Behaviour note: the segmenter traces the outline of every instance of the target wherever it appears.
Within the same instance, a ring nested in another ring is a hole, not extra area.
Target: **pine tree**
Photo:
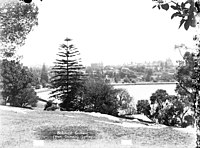
[[[82,71],[84,67],[80,64],[81,60],[77,58],[79,54],[79,51],[72,44],[68,45],[68,42],[72,40],[68,38],[64,39],[65,43],[60,46],[61,51],[57,54],[60,58],[61,59],[56,59],[55,65],[52,69],[52,72],[54,76],[51,78],[51,84],[53,89],[51,98],[52,97],[57,97],[63,101],[63,103],[61,103],[61,108],[63,108],[66,110],[74,110],[73,104],[75,99],[76,101],[78,88],[80,88],[82,83],[81,83],[83,79],[84,76]]]

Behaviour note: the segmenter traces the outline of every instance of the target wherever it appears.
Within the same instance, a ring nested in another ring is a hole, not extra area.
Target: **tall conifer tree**
[[[60,58],[56,60],[54,67],[52,69],[53,76],[51,79],[51,84],[53,89],[52,93],[52,97],[57,97],[63,101],[63,103],[61,103],[61,107],[65,109],[66,110],[74,110],[73,106],[74,104],[74,100],[76,100],[77,96],[77,92],[80,87],[82,83],[83,77],[83,71],[82,73],[83,67],[81,63],[80,65],[81,60],[82,59],[78,58],[79,52],[72,44],[68,45],[68,42],[72,40],[68,38],[64,39],[65,44],[64,42],[60,47],[60,52],[57,54]]]

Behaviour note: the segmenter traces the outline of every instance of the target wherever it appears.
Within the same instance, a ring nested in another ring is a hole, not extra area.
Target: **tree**
[[[34,85],[35,89],[40,89],[40,85],[39,76],[37,70],[38,69],[30,68],[30,72],[31,72],[33,76],[33,80],[32,85],[33,87]]]
[[[181,19],[180,23],[179,28],[184,24],[185,31],[189,29],[189,27],[196,27],[196,17],[199,15],[200,11],[200,1],[198,0],[185,0],[185,2],[176,2],[172,0],[166,0],[168,1],[160,0],[151,0],[153,1],[157,4],[153,6],[153,8],[157,7],[159,9],[169,10],[170,7],[176,12],[172,14],[171,19],[173,19],[175,17],[180,17]],[[187,6],[188,5],[190,6]]]
[[[167,99],[169,95],[168,94],[166,91],[167,90],[160,89],[159,88],[156,92],[151,95],[150,100],[152,105],[153,105],[152,109],[153,109],[152,113],[153,112],[151,117],[155,120],[156,119],[158,119],[158,117],[160,113],[159,113],[162,108],[163,108],[163,104]]]
[[[169,74],[170,73],[164,72],[163,72],[160,77],[159,80],[160,80],[164,82],[169,82],[174,81],[174,76]]]
[[[32,80],[33,82],[33,77],[28,68],[27,67],[23,67],[18,61],[13,61],[15,60],[9,61],[4,59],[2,62],[2,69],[1,73],[3,85],[3,89],[2,94],[4,101],[10,103],[11,106],[24,107],[30,105],[33,107],[35,107],[38,99],[34,90],[31,86]]]
[[[161,90],[157,90],[155,93],[154,92],[150,98],[151,104],[154,106],[151,106],[151,113],[150,118],[151,118],[158,121],[158,123],[163,124],[170,126],[182,126],[184,122],[184,118],[189,109],[187,103],[181,100],[178,96],[170,95],[164,90],[160,89]]]
[[[122,111],[123,114],[133,114],[135,110],[133,101],[133,97],[131,97],[127,90],[123,89],[118,89],[117,95],[119,108],[119,109],[117,110]]]
[[[195,66],[195,55],[194,53],[186,52],[183,57],[184,61],[179,61],[179,66],[177,67],[177,71],[175,75],[175,78],[178,82],[176,88],[176,92],[181,96],[188,100],[188,101],[192,103],[191,106],[193,105],[194,108],[195,98],[195,92],[199,91],[197,90],[194,81],[196,79]]]
[[[171,7],[172,9],[176,11],[171,17],[172,20],[175,17],[181,17],[179,28],[184,24],[185,31],[186,30],[188,30],[190,26],[191,27],[198,27],[200,23],[200,18],[199,20],[200,14],[200,1],[198,0],[185,0],[185,2],[177,3],[179,2],[169,1],[167,2],[166,0],[165,2],[162,0],[151,0],[154,1],[158,4],[152,7],[155,8],[156,6],[160,9],[161,8],[165,10],[167,10]],[[192,78],[193,80],[193,87],[195,90],[192,96],[192,97],[194,104],[194,112],[195,124],[197,131],[197,139],[196,143],[197,147],[200,147],[200,137],[199,133],[200,127],[200,117],[200,108],[199,104],[200,100],[199,96],[200,82],[200,39],[200,35],[197,31],[197,33],[194,38],[197,44],[196,45],[196,52],[194,55],[194,77]],[[189,6],[189,7],[187,6],[188,4]]]
[[[164,124],[170,126],[179,126],[183,127],[185,123],[184,122],[185,117],[190,109],[190,102],[181,96],[169,95],[168,94],[165,90],[160,89],[155,92],[155,94],[154,92],[150,98],[151,104],[151,111],[150,118],[151,118],[158,121],[158,123]],[[143,109],[145,109],[144,106]]]
[[[185,101],[187,100],[181,100],[183,99],[177,96],[172,96],[174,95],[170,96],[169,97],[169,101],[168,108],[166,108],[167,112],[166,116],[171,117],[169,118],[168,119],[167,124],[170,125],[174,126],[175,125],[183,127],[184,125],[184,121],[186,114],[189,110],[190,108],[188,102]]]
[[[54,67],[52,69],[53,76],[50,81],[53,89],[52,93],[52,97],[56,97],[60,98],[63,102],[60,107],[66,110],[74,110],[73,105],[73,100],[77,98],[76,94],[79,88],[82,84],[84,77],[82,70],[83,70],[83,66],[80,64],[81,60],[77,58],[79,54],[78,50],[72,44],[68,45],[68,42],[72,40],[68,38],[67,38],[63,41],[67,42],[60,46],[60,50],[62,50],[57,55],[61,58],[56,60]]]
[[[43,87],[45,87],[49,80],[48,75],[48,74],[45,64],[43,64],[41,72],[40,83],[41,83]]]
[[[12,57],[14,54],[17,47],[24,45],[26,37],[31,31],[32,30],[34,26],[38,24],[38,17],[37,19],[38,13],[38,9],[34,3],[30,4],[26,4],[21,2],[11,1],[10,2],[6,2],[2,5],[0,7],[0,20],[1,18],[0,27],[1,29],[0,34],[1,48],[0,50],[3,57]]]
[[[85,111],[92,112],[99,112],[105,114],[107,114],[117,116],[119,107],[117,95],[119,91],[113,88],[114,87],[107,83],[106,83],[102,80],[88,79],[84,84],[83,91],[82,100],[84,108],[83,110]]]
[[[199,68],[200,70],[199,63],[199,57],[198,55],[194,53],[186,52],[183,57],[184,61],[180,61],[179,64],[179,65],[177,68],[176,79],[179,83],[177,85],[176,90],[179,95],[180,96],[184,99],[181,100],[186,101],[190,102],[188,103],[190,107],[194,113],[195,123],[194,121],[195,126],[200,126],[199,125],[200,106],[199,103],[200,103],[199,94],[200,87],[199,86],[200,83],[199,78],[199,73],[200,75]],[[197,142],[200,140],[198,139],[197,141]],[[197,135],[197,136],[199,138],[198,136],[200,135]],[[197,128],[198,131],[198,127]],[[196,143],[198,144],[200,143]]]

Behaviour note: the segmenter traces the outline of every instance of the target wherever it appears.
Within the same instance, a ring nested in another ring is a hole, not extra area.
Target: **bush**
[[[148,117],[150,117],[150,112],[151,108],[148,100],[138,100],[136,107],[137,109],[137,113],[140,114],[142,113],[143,114],[147,116]]]
[[[47,110],[47,108],[52,106],[53,102],[54,101],[51,100],[47,101],[47,102],[45,106],[44,110]]]
[[[184,121],[182,127],[186,127],[192,125],[194,125],[195,120],[193,116],[191,115],[187,115],[184,117]]]

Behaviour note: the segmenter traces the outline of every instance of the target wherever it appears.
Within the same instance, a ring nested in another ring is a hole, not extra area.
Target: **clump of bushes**
[[[116,89],[108,83],[106,83],[102,80],[97,80],[89,79],[85,84],[83,95],[84,109],[86,111],[98,112],[115,116],[119,116],[119,112],[123,112],[125,114],[133,114],[134,110],[135,112],[134,108],[133,99],[126,90],[122,89]]]
[[[126,90],[120,89],[115,89],[113,86],[101,79],[98,80],[89,78],[90,79],[85,80],[81,87],[79,86],[78,88],[73,95],[68,101],[66,98],[66,103],[64,100],[60,105],[60,109],[63,110],[76,110],[90,112],[97,112],[105,114],[113,115],[114,116],[118,116],[120,111],[124,111],[126,115],[127,114],[131,114],[135,111],[134,110],[132,99]],[[67,109],[65,104],[70,100],[70,104],[69,109],[68,107]]]

